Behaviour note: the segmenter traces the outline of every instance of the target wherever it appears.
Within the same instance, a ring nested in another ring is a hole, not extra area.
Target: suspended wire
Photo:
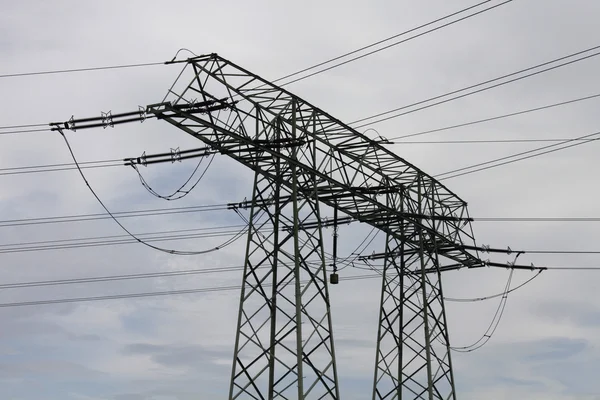
[[[48,127],[48,124],[46,123],[42,123],[38,124],[32,124],[18,125],[4,126],[0,126],[0,130],[9,129],[32,128],[30,127]]]
[[[571,141],[586,141],[586,139],[576,139],[559,138],[555,139],[495,139],[487,140],[458,140],[436,141],[403,141],[391,143],[392,144],[404,145],[407,144],[421,144],[425,145],[434,144],[489,144],[512,143],[512,144],[519,143],[550,143]]]
[[[475,342],[470,345],[466,346],[457,347],[449,346],[451,350],[458,352],[463,352],[465,353],[472,352],[482,347],[487,344],[495,332],[498,327],[505,310],[511,283],[514,271],[515,270],[511,269],[508,280],[506,285],[505,290],[501,297],[501,300],[497,309],[489,326],[481,338]]]
[[[529,71],[536,69],[599,49],[600,45],[584,50],[527,68],[489,80],[426,99],[415,103],[400,107],[357,120],[350,122],[349,125],[354,125],[365,121],[365,123],[354,126],[354,129],[358,129],[381,122],[426,109],[452,101],[518,81],[585,60],[600,55],[600,52],[598,52],[565,62],[533,72],[502,82],[473,91],[429,104],[410,110],[390,116],[367,122],[366,121],[426,103],[482,86]]]
[[[551,153],[562,150],[596,141],[600,139],[600,138],[590,139],[589,138],[593,136],[599,135],[600,131],[594,133],[576,138],[575,139],[579,139],[588,138],[586,141],[582,141],[569,145],[557,148],[553,148],[574,141],[573,139],[559,143],[541,147],[531,150],[514,154],[485,162],[476,164],[433,176],[436,177],[444,176],[437,179],[440,181],[466,175],[485,170],[505,165]],[[536,154],[532,154],[519,158],[514,158],[523,155],[538,152],[538,151],[552,148],[554,149],[544,151]],[[488,165],[503,160],[510,160],[492,165]],[[452,175],[452,173],[467,170],[468,171]],[[485,167],[477,168],[476,167],[487,165]]]
[[[426,134],[450,130],[462,127],[470,126],[483,123],[502,119],[534,112],[571,104],[600,97],[600,93],[588,96],[561,102],[538,107],[520,111],[510,113],[488,118],[476,120],[440,128],[427,130],[405,135],[390,138],[387,140],[394,140],[424,135]],[[545,139],[551,141],[559,141],[564,139]],[[400,142],[404,144],[408,142]]]
[[[566,143],[576,141],[573,139],[569,139],[559,143],[536,148],[531,150],[526,151],[517,153],[507,156],[495,159],[461,168],[452,170],[442,173],[435,175],[437,177],[447,175],[485,165],[493,164],[493,163],[513,158],[522,155],[534,153],[543,150],[560,146]],[[590,141],[596,140],[598,139],[589,139],[594,136],[600,135],[600,131],[587,135],[576,138],[580,142],[576,144],[584,144]]]
[[[489,217],[485,217],[481,218],[473,218],[473,221],[480,222],[600,222],[600,218],[596,217],[503,217],[499,218]]]
[[[50,241],[30,242],[7,245],[0,245],[0,254],[11,253],[38,252],[38,251],[59,250],[73,249],[93,247],[100,247],[120,245],[135,244],[139,243],[134,239],[116,239],[124,235],[114,235],[115,239],[106,240],[94,240],[94,238],[69,239]],[[202,238],[206,238],[229,237],[235,239],[240,233],[245,234],[246,230],[244,225],[242,229],[207,233],[194,233],[170,235],[164,235],[144,238],[144,242],[156,242],[177,241]],[[202,229],[191,229],[187,230],[179,230],[180,232],[191,231],[198,231]]]
[[[239,266],[231,266],[211,268],[155,272],[87,277],[36,281],[30,281],[0,284],[0,289],[9,289],[26,288],[80,284],[146,279],[164,277],[211,274],[233,272],[244,270],[244,266]],[[534,276],[518,286],[501,293],[494,295],[469,299],[465,299],[448,297],[444,297],[444,301],[457,302],[472,302],[483,301],[503,296],[513,292],[523,287],[538,277],[542,271],[540,270]],[[370,266],[372,271],[376,271],[378,275],[364,275],[341,278],[345,280],[372,279],[381,276],[381,271]],[[577,267],[550,267],[549,269],[577,270]],[[314,260],[316,261],[307,261],[308,264],[318,265],[323,261]],[[265,266],[264,270],[271,267]],[[598,266],[595,270],[600,270]]]
[[[182,276],[232,272],[243,270],[244,266],[232,266],[230,267],[225,267],[201,269],[194,269],[158,272],[154,272],[131,274],[114,275],[91,277],[62,279],[38,281],[21,282],[0,284],[0,289],[6,289],[27,288],[51,286],[69,285],[76,284],[95,283],[130,280],[146,279],[163,277]]]
[[[413,32],[417,30],[428,26],[452,17],[478,7],[486,3],[488,3],[492,0],[486,0],[469,7],[460,10],[437,19],[408,30],[370,44],[327,60],[279,78],[272,82],[275,83],[319,67],[333,62],[368,49]],[[391,45],[394,46],[398,43]]]
[[[92,213],[88,214],[83,214],[16,219],[0,220],[0,228],[5,227],[37,225],[63,223],[71,223],[110,219],[112,217],[107,213]],[[182,214],[204,212],[223,211],[228,210],[228,203],[180,207],[174,207],[127,211],[113,212],[113,215],[121,218],[146,217],[177,214]],[[483,217],[481,218],[472,218],[476,222],[600,222],[600,217]]]
[[[75,164],[71,163],[61,163],[57,164],[52,164],[20,167],[0,168],[0,176],[16,175],[37,173],[54,172],[58,171],[77,170]],[[99,161],[81,162],[80,165],[82,169],[90,169],[112,167],[122,167],[123,163],[122,160],[107,160],[103,161]]]
[[[137,293],[87,297],[68,298],[44,300],[15,302],[7,303],[0,303],[0,308],[4,308],[28,306],[50,305],[55,304],[76,303],[135,298],[155,297],[188,294],[195,294],[236,290],[242,289],[240,285],[232,286],[218,286],[194,289],[178,290],[160,291]],[[355,276],[341,277],[339,281],[349,281],[373,279],[378,277],[378,275],[357,275]],[[273,284],[263,283],[262,287],[269,287]],[[309,281],[304,281],[300,283],[305,285]],[[292,283],[292,281],[285,285]]]
[[[350,255],[354,255],[354,258],[339,262],[344,265],[338,269],[341,271],[349,266],[356,267],[355,264],[358,259],[364,252],[372,243],[376,238],[381,231],[379,230],[375,231],[377,228],[373,227],[366,237],[362,241]],[[368,240],[374,231],[375,233],[370,240]]]
[[[208,249],[197,251],[182,251],[170,249],[167,249],[153,245],[142,240],[128,230],[110,211],[91,186],[80,167],[68,140],[65,134],[61,128],[57,128],[58,131],[64,139],[74,163],[75,163],[81,176],[89,190],[115,223],[121,227],[121,229],[138,242],[148,247],[161,252],[174,255],[198,255],[205,254],[217,251],[232,244],[244,235],[246,228],[240,230],[239,234],[222,243],[218,246]]]
[[[395,142],[394,144],[402,145],[407,144],[461,144],[492,143],[539,143],[550,142],[550,143],[571,141],[585,141],[589,139],[579,139],[557,138],[555,139],[508,139],[486,140],[461,140],[439,141],[409,141]],[[27,174],[53,172],[69,171],[77,169],[74,163],[59,163],[53,164],[4,168],[0,168],[0,176],[18,175]],[[123,167],[122,160],[100,160],[98,161],[80,162],[81,169],[91,169],[113,167]]]
[[[279,78],[273,81],[275,83],[298,75],[339,60],[405,35],[434,24],[474,9],[484,4],[488,3],[493,0],[486,0],[416,27],[375,42],[344,54],[313,65]],[[362,55],[308,75],[283,84],[281,86],[287,85],[310,77],[338,67],[379,52],[426,34],[486,12],[513,1],[509,0],[479,11],[475,13],[435,28],[412,37],[392,44],[368,53]],[[98,67],[33,72],[9,74],[0,75],[0,78],[66,73],[90,71],[162,65],[169,64],[164,62],[156,62],[154,63],[128,64],[122,65]],[[181,51],[187,51],[197,58],[197,54],[186,48],[180,48],[171,61],[175,60]],[[46,126],[48,124],[31,124],[27,125],[15,125],[14,127],[23,127]],[[15,133],[37,132],[46,130],[13,132]],[[1,130],[6,127],[0,127]]]
[[[43,217],[6,220],[0,221],[0,227],[24,226],[31,225],[81,222],[97,220],[112,219],[108,213],[93,213],[91,214],[85,214],[62,216]],[[122,218],[140,217],[166,215],[203,212],[220,211],[229,209],[226,204],[220,205],[215,205],[195,206],[168,208],[113,212],[113,215]]]
[[[457,302],[477,302],[484,301],[504,296],[513,292],[525,286],[531,282],[539,276],[543,270],[538,270],[538,272],[532,277],[521,284],[507,291],[503,292],[493,295],[483,297],[469,298],[462,298],[444,297],[444,301]],[[554,268],[549,268],[552,269]]]
[[[26,130],[20,130],[4,131],[0,131],[0,135],[17,134],[25,133],[40,132],[48,132],[52,130],[48,129],[28,129]]]
[[[279,85],[285,86],[308,78],[322,73],[369,56],[406,42],[436,31],[441,29],[486,12],[511,2],[513,0],[507,0],[500,3],[436,27],[415,35],[380,48],[352,58],[348,60],[341,62],[287,82]],[[390,40],[397,37],[407,34],[419,29],[433,24],[465,12],[489,1],[485,1],[461,10],[404,32],[370,45],[311,67],[294,74],[278,79],[282,80],[286,78],[345,57],[347,56]]]
[[[150,66],[165,65],[165,62],[154,62],[152,63],[124,64],[122,65],[106,66],[83,68],[53,70],[30,72],[20,73],[4,74],[0,74],[0,78],[8,78],[28,76],[33,76],[55,74],[60,74],[78,72],[82,72],[104,70],[109,70],[129,68],[145,67]]]
[[[141,183],[144,188],[155,197],[165,200],[170,201],[178,200],[185,197],[194,190],[204,177],[211,165],[217,153],[213,153],[206,167],[197,179],[189,189],[185,190],[184,189],[196,174],[200,167],[205,157],[201,155],[200,159],[195,168],[187,180],[177,189],[172,193],[168,195],[162,195],[155,191],[146,181],[137,167],[135,163],[130,164],[137,173]]]

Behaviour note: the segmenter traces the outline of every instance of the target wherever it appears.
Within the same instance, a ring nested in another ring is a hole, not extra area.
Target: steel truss
[[[321,225],[304,226],[302,222],[321,218],[320,207],[335,209],[341,214],[377,228],[386,234],[385,269],[383,281],[373,394],[373,399],[456,399],[440,278],[441,270],[483,266],[482,261],[467,251],[466,244],[473,243],[466,203],[439,182],[385,148],[381,142],[369,138],[298,97],[215,54],[191,58],[163,102],[148,106],[146,113],[170,123],[202,141],[213,150],[227,155],[255,172],[249,232],[231,384],[230,398],[273,399],[339,399]],[[257,232],[262,227],[274,228],[268,235]],[[321,261],[315,265],[307,262],[309,256]]]

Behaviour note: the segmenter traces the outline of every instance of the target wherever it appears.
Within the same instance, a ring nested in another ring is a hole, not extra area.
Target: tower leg
[[[456,400],[456,395],[452,367],[439,267],[439,261],[434,240],[421,229],[402,224],[400,239],[388,236],[386,240],[386,256],[384,265],[373,393],[373,400],[441,399],[446,400]],[[419,195],[418,213],[426,215],[425,204],[421,204]]]
[[[323,244],[322,227],[314,221],[321,221],[318,201],[300,195],[295,168],[281,160],[274,160],[271,175],[256,174],[253,192],[247,245],[229,399],[339,399],[337,377]],[[293,183],[291,188],[284,187],[281,183],[284,179]]]

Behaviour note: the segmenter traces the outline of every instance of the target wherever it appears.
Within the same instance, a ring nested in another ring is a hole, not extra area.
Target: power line
[[[514,270],[511,270],[509,276],[506,286],[497,309],[490,324],[480,339],[470,345],[457,347],[450,347],[451,350],[458,352],[466,352],[464,353],[472,352],[482,347],[487,344],[497,329],[504,314],[509,292],[511,291],[510,287],[512,280]]]
[[[514,143],[552,143],[572,141],[586,141],[590,139],[582,139],[554,138],[552,139],[506,139],[484,140],[460,140],[438,141],[404,141],[392,143],[401,145],[408,144],[419,144],[423,145],[432,144],[476,144],[480,143],[485,144]],[[73,171],[78,169],[74,163],[57,163],[53,164],[16,167],[0,168],[0,176],[18,175],[40,173],[52,172]],[[96,161],[80,162],[81,169],[92,169],[112,167],[123,167],[123,159],[109,159]]]
[[[243,270],[244,266],[232,266],[230,267],[225,267],[201,269],[195,269],[171,271],[130,274],[114,275],[92,277],[80,278],[74,278],[53,280],[35,281],[0,284],[0,289],[30,288],[37,287],[53,286],[77,284],[88,283],[93,283],[130,280],[145,279],[162,277],[181,276],[233,272]]]
[[[476,302],[488,300],[504,296],[513,292],[523,287],[528,284],[539,276],[543,270],[539,270],[535,275],[521,284],[515,287],[510,289],[507,291],[496,294],[482,297],[470,298],[460,298],[444,297],[444,301],[457,302]]]
[[[497,167],[532,158],[551,153],[573,147],[599,140],[600,138],[590,139],[589,138],[600,134],[600,131],[587,135],[586,135],[563,142],[551,145],[541,147],[531,150],[514,154],[485,162],[476,164],[436,175],[433,177],[438,177],[444,175],[448,175],[452,173],[465,170],[470,170],[456,174],[439,178],[440,181],[457,177]],[[588,140],[579,142],[561,147],[557,148],[553,148],[555,147],[574,141],[576,139],[578,140],[588,138]],[[552,148],[552,149],[535,154],[530,154],[531,153]],[[510,160],[492,165],[488,165],[503,160]],[[529,155],[519,158],[514,158],[528,153]],[[475,169],[471,169],[485,165],[487,166]]]
[[[361,55],[309,74],[281,84],[280,86],[285,86],[308,78],[322,73],[338,67],[358,60],[406,42],[433,32],[494,9],[501,6],[512,2],[512,0],[507,0],[500,3],[452,21],[415,35]],[[279,79],[274,82],[276,82],[284,79],[337,60],[382,43],[398,37],[457,15],[466,12],[490,1],[485,1],[456,12],[430,22],[393,36],[370,45],[324,62]]]
[[[593,95],[587,96],[574,99],[557,103],[547,105],[514,112],[493,117],[476,120],[440,128],[432,129],[395,137],[388,139],[390,140],[394,140],[417,136],[438,132],[469,126],[497,120],[525,114],[557,107],[575,103],[600,97],[600,94],[595,94]],[[561,140],[559,139],[548,139],[551,140]]]
[[[42,217],[4,220],[0,221],[0,227],[8,227],[47,224],[80,222],[96,220],[112,219],[109,213],[91,213],[89,214],[84,214],[61,216]],[[122,218],[141,217],[177,214],[219,211],[223,211],[228,209],[226,204],[216,205],[193,206],[137,210],[117,212],[111,214],[122,219]]]
[[[0,245],[0,254],[31,252],[54,250],[59,250],[120,245],[133,244],[138,244],[137,240],[129,237],[129,235],[105,236],[112,239],[107,239],[88,237],[89,238],[55,240],[35,242],[28,242],[12,244]],[[141,234],[136,234],[137,237],[143,237],[143,242],[160,242],[223,237],[231,237],[224,243],[228,243],[232,240],[236,240],[239,236],[243,235],[247,232],[246,225],[242,225],[240,229],[205,233],[196,233],[161,235],[156,236],[155,234],[151,233]],[[171,232],[196,232],[204,230],[203,229],[190,229],[176,230]],[[220,244],[219,248],[226,247]],[[128,237],[125,239],[119,239],[123,237]],[[154,235],[146,238],[147,235]]]
[[[417,30],[457,15],[463,13],[486,3],[488,3],[492,0],[486,0],[448,15],[410,29],[362,47],[327,60],[284,76],[273,81],[276,82],[289,78],[330,63],[379,45]]]
[[[519,143],[537,143],[542,142],[551,143],[571,141],[588,141],[588,139],[575,139],[558,138],[554,139],[501,139],[479,140],[458,140],[436,141],[406,141],[394,142],[390,144],[397,144],[401,145],[410,144],[477,144],[482,144]]]
[[[106,213],[90,213],[88,214],[74,214],[70,215],[0,220],[0,227],[26,226],[32,225],[81,222],[110,219],[110,215]],[[119,218],[145,217],[166,215],[204,212],[223,211],[228,210],[228,206],[226,203],[218,204],[193,206],[160,208],[136,210],[112,212]],[[476,222],[600,222],[600,217],[482,217],[472,219]]]
[[[22,167],[23,169],[19,171],[18,167],[8,168],[4,170],[14,170],[7,172],[0,172],[0,176],[18,175],[40,173],[51,172],[55,172],[77,170],[77,166],[61,167],[57,167],[33,169],[37,167],[31,166],[33,167]],[[109,163],[101,164],[87,165],[80,167],[83,169],[92,169],[112,167],[123,167],[123,163],[122,162],[118,163],[107,164]],[[49,164],[52,165],[60,165],[58,164]],[[4,171],[1,168],[0,171]]]
[[[230,266],[205,269],[199,269],[129,274],[103,276],[80,278],[9,283],[0,285],[0,289],[25,288],[77,284],[140,279],[175,276],[206,274],[232,272],[243,270],[243,266]],[[97,301],[116,299],[136,298],[161,296],[239,290],[242,286],[222,286],[183,290],[176,290],[157,292],[150,292],[100,296],[45,300],[8,303],[0,303],[0,308],[39,305]],[[526,285],[539,275],[540,270],[537,274],[522,284],[500,294],[470,299],[445,298],[445,300],[457,302],[464,302],[481,301],[506,295]],[[558,267],[547,267],[547,270],[577,271],[582,270],[596,270],[600,271],[600,267]],[[380,274],[360,275],[341,277],[339,281],[347,281],[379,278]],[[378,271],[371,266],[372,270]]]
[[[7,129],[18,129],[22,128],[41,127],[46,127],[49,125],[46,123],[41,123],[39,124],[30,124],[20,125],[4,126],[0,126],[0,130]]]
[[[30,72],[20,73],[4,74],[0,74],[0,78],[8,78],[28,76],[33,76],[55,74],[60,74],[78,72],[82,72],[104,70],[108,70],[130,68],[145,67],[150,66],[165,65],[165,62],[154,62],[152,63],[124,64],[120,65],[107,66],[93,67],[83,68],[67,69],[53,70]]]
[[[473,91],[419,107],[415,109],[410,110],[390,116],[367,122],[366,121],[426,103],[472,89],[507,78],[514,76],[571,58],[599,49],[600,46],[596,46],[549,61],[508,74],[446,93],[407,105],[383,112],[374,115],[350,122],[349,125],[354,125],[358,123],[365,122],[354,127],[354,129],[358,129],[405,115],[452,101],[485,91],[540,74],[591,58],[600,55],[600,52],[598,52],[552,66],[502,82]]]
[[[479,218],[473,218],[473,221],[478,222],[600,222],[600,217],[483,217]]]
[[[176,255],[196,255],[205,254],[217,251],[232,244],[244,235],[245,229],[240,230],[239,234],[218,246],[212,248],[196,251],[181,251],[172,249],[168,249],[153,245],[144,241],[135,235],[122,224],[110,211],[94,190],[85,176],[79,165],[74,153],[66,136],[61,128],[57,127],[57,129],[63,138],[74,163],[75,163],[79,173],[88,188],[97,201],[116,224],[126,233],[138,242],[152,249],[169,254]]]
[[[0,131],[0,135],[17,134],[25,133],[40,132],[47,132],[52,131],[48,128],[44,129],[34,129],[20,130],[4,131]]]
[[[68,298],[32,301],[15,302],[7,303],[0,303],[0,308],[47,305],[55,304],[74,303],[89,302],[111,300],[137,298],[153,297],[177,295],[188,294],[195,294],[238,290],[242,289],[240,285],[233,286],[218,286],[202,288],[182,290],[157,291],[151,292],[136,293],[112,295],[87,297]],[[372,273],[372,275],[361,275],[341,277],[339,281],[350,281],[372,279],[380,276]],[[272,285],[264,283],[263,286],[268,287]],[[303,284],[308,283],[305,280]]]
[[[275,80],[274,82],[279,82],[286,79],[339,60],[368,49],[434,24],[474,9],[484,4],[488,3],[493,0],[486,0],[418,26],[346,53],[286,75]],[[379,52],[434,31],[491,10],[508,3],[513,0],[508,0],[490,7],[419,34],[407,39],[403,40],[343,62],[337,64],[308,75],[283,84],[281,85],[287,85],[310,77],[338,67]],[[169,62],[163,62],[132,64],[84,68],[43,71],[0,75],[1,78],[54,74],[115,69],[163,65],[171,63],[177,56],[181,50],[186,50],[196,56],[194,53],[186,49],[180,49],[176,54],[174,59]],[[11,127],[0,127],[0,129],[42,126],[47,126],[47,124],[31,124],[27,125],[15,125]],[[22,133],[48,131],[48,128],[43,130],[34,130],[7,132],[4,134],[15,133]]]

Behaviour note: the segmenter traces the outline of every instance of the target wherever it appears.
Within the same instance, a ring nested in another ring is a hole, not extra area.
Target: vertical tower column
[[[440,273],[440,263],[437,251],[436,238],[418,226],[412,227],[402,222],[399,235],[387,236],[386,243],[376,356],[376,361],[373,391],[373,400],[407,399],[455,400],[456,398]],[[416,204],[403,201],[402,208],[422,216],[431,215],[433,211],[423,195],[426,188],[420,180],[414,184],[418,186],[418,196]]]
[[[281,149],[286,157],[276,157],[268,171],[257,172],[253,190],[248,237],[229,399],[339,399],[339,396],[326,273],[319,205],[316,196],[306,197],[304,185],[311,185],[313,193],[316,185],[305,177],[300,178],[296,167],[284,159],[296,159],[297,146]],[[274,143],[282,143],[285,137],[295,138],[295,123],[290,129],[276,122],[273,134]]]

